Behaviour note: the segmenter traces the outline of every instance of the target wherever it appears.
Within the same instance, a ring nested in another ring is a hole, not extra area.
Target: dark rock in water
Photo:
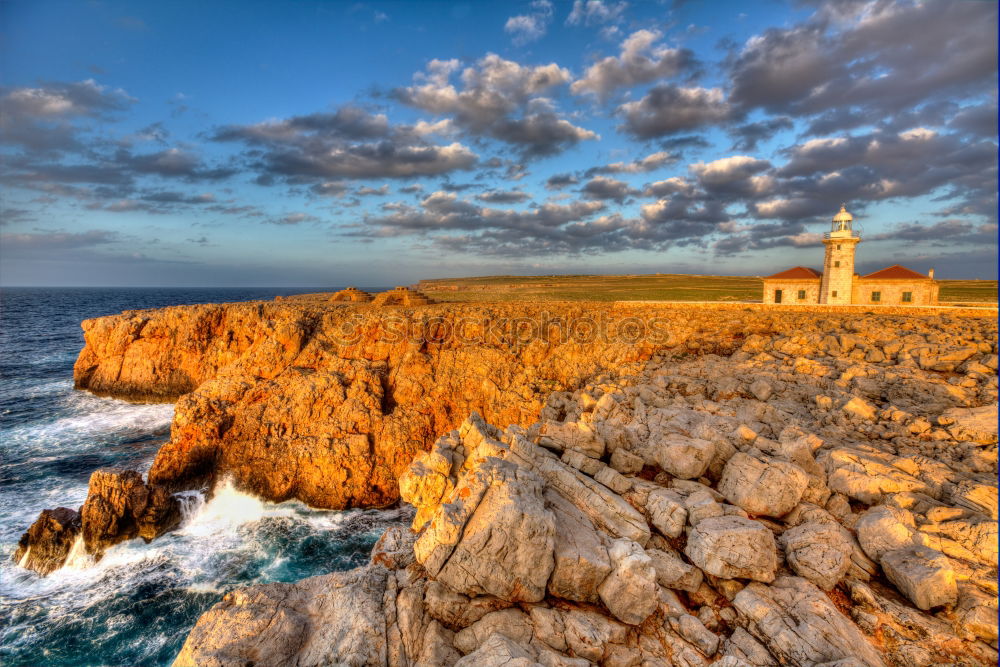
[[[87,551],[98,559],[102,556],[105,549],[119,542],[138,537],[148,541],[175,527],[180,521],[179,502],[165,488],[146,484],[137,471],[105,468],[94,471],[90,480],[87,499],[81,510],[83,537]]]
[[[13,559],[22,565],[39,573],[45,575],[59,568],[64,564],[81,529],[81,517],[77,511],[63,506],[52,510],[48,509],[42,511],[38,518],[21,538]]]
[[[181,519],[179,502],[166,487],[145,483],[139,473],[133,470],[102,468],[91,474],[87,499],[79,512],[66,508],[44,510],[21,539],[14,558],[19,564],[27,553],[23,566],[45,575],[63,566],[77,536],[82,533],[85,551],[99,560],[107,548],[120,542],[139,537],[147,542],[176,527]]]

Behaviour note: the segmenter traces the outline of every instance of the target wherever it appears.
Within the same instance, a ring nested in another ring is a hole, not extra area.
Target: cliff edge
[[[542,304],[381,307],[312,301],[283,301],[193,306],[127,312],[84,322],[85,343],[73,372],[79,388],[134,401],[177,400],[170,440],[162,446],[142,487],[120,472],[91,479],[91,494],[109,498],[109,502],[91,502],[93,520],[67,520],[65,531],[37,530],[24,536],[18,558],[34,568],[32,554],[45,554],[44,571],[59,566],[61,548],[33,547],[31,535],[58,535],[58,545],[69,543],[67,531],[82,530],[90,552],[97,555],[114,542],[135,537],[151,539],[177,523],[172,491],[211,487],[222,475],[231,476],[238,487],[272,501],[296,498],[318,508],[379,507],[398,501],[398,478],[416,455],[474,411],[493,423],[525,426],[535,421],[551,393],[575,389],[596,376],[633,372],[656,355],[732,355],[749,336],[772,338],[787,330],[819,340],[829,331],[856,329],[877,334],[870,344],[892,359],[935,359],[952,346],[982,339],[989,320],[968,318],[946,326],[941,318],[733,308],[546,303]],[[936,336],[893,349],[883,349],[885,331],[905,326]]]
[[[863,318],[768,335],[749,335],[734,355],[657,355],[640,369],[597,379],[572,392],[553,392],[533,425],[498,428],[474,414],[416,457],[399,479],[401,496],[417,510],[410,530],[395,527],[384,534],[366,567],[285,584],[256,585],[231,592],[197,622],[174,663],[176,667],[211,665],[311,665],[467,667],[706,666],[910,667],[997,664],[996,334],[993,322],[893,321]]]

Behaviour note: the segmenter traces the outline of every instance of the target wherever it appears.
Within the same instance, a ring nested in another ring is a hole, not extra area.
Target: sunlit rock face
[[[895,344],[884,327],[903,333],[907,344],[977,345],[975,363],[996,366],[996,327],[992,321],[850,319],[849,323],[828,319],[800,321],[797,333],[748,336],[730,355],[657,352],[645,363],[604,371],[572,390],[552,392],[532,423],[502,427],[475,412],[418,453],[399,478],[401,498],[416,509],[411,527],[387,531],[366,567],[289,584],[250,587],[232,593],[198,621],[177,659],[176,665],[240,664],[264,659],[268,664],[427,665],[859,665],[874,667],[944,664],[992,665],[996,660],[996,448],[979,412],[973,429],[955,417],[996,401],[997,381],[970,364],[962,377],[921,368],[901,345],[890,360],[866,362],[869,350]],[[709,444],[698,447],[701,473],[694,478],[657,453],[695,440]],[[842,409],[859,397],[875,410],[871,416]],[[853,344],[824,345],[824,338],[840,336]]]
[[[399,480],[415,456],[474,411],[496,424],[533,425],[532,439],[560,456],[536,469],[546,486],[595,498],[577,509],[607,534],[646,546],[652,531],[635,511],[652,512],[654,527],[673,540],[681,536],[683,523],[734,512],[780,519],[800,501],[823,504],[832,498],[874,504],[897,492],[938,493],[954,488],[963,506],[995,513],[996,502],[970,479],[956,483],[926,462],[900,464],[898,456],[846,445],[861,439],[893,443],[892,448],[985,472],[995,468],[989,423],[976,409],[996,399],[995,375],[982,372],[996,367],[995,328],[987,319],[776,311],[763,308],[544,304],[383,307],[329,303],[326,299],[181,307],[127,313],[84,322],[86,344],[76,364],[77,386],[136,400],[178,398],[170,441],[162,447],[145,482],[124,485],[147,494],[94,495],[89,547],[95,553],[118,540],[159,535],[176,519],[168,493],[207,485],[229,476],[237,487],[269,500],[299,499],[322,508],[386,506],[399,499]],[[719,483],[718,498],[671,498],[652,492],[638,504],[625,502],[632,480],[657,470],[688,484]],[[676,416],[657,407],[667,399],[694,401],[702,411],[732,402],[741,419],[731,440],[695,421],[679,428]],[[658,368],[656,379],[638,394],[644,418],[636,421],[602,385],[614,378],[629,377]],[[781,440],[773,425],[815,421],[819,413],[841,447],[817,452],[821,439],[804,433]],[[948,355],[952,349],[977,351],[963,361],[961,379],[918,362],[929,354]],[[452,489],[441,462],[428,462],[438,474],[423,491],[439,499]],[[685,359],[718,365],[693,377],[673,376]],[[595,601],[600,596],[588,588],[573,594]],[[573,575],[556,567],[566,585],[574,589]],[[942,448],[936,443],[953,440],[960,445]]]
[[[84,322],[86,345],[75,366],[77,387],[132,400],[178,399],[170,442],[161,449],[150,473],[150,482],[181,490],[230,473],[237,485],[272,501],[296,498],[322,508],[389,505],[398,498],[397,479],[418,451],[426,450],[438,434],[454,427],[472,410],[498,423],[528,424],[537,417],[550,391],[572,389],[601,369],[624,368],[650,358],[658,346],[685,343],[713,319],[698,310],[663,320],[659,330],[615,332],[621,322],[631,327],[646,311],[561,305],[529,306],[370,307],[335,304],[285,302],[182,307],[129,313]],[[705,350],[732,351],[743,324],[735,322],[698,341]],[[771,326],[766,317],[752,325],[764,331]]]

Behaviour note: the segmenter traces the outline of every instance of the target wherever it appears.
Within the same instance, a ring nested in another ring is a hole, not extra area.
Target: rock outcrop
[[[68,508],[44,510],[21,539],[14,559],[26,567],[44,575],[62,566],[69,555],[77,538],[81,539],[84,552],[99,560],[107,548],[128,539],[141,538],[147,542],[176,527],[181,519],[179,500],[166,488],[144,482],[139,472],[105,467],[97,470],[90,477],[87,499],[78,512]]]
[[[534,423],[499,428],[475,413],[418,454],[400,478],[401,497],[416,509],[411,529],[395,528],[385,533],[367,567],[292,584],[261,585],[232,593],[198,622],[177,660],[176,665],[294,664],[397,665],[664,665],[745,667],[771,665],[897,667],[938,664],[989,665],[997,663],[996,586],[996,452],[938,417],[946,411],[996,399],[996,377],[983,375],[964,386],[895,354],[869,363],[861,336],[842,339],[749,336],[733,356],[656,356],[641,369],[596,378],[573,392],[553,392]],[[700,475],[676,466],[663,450],[705,441],[710,455]],[[841,409],[857,394],[875,409],[874,418]],[[995,334],[983,329],[979,360],[995,352]]]
[[[148,542],[176,526],[180,520],[179,500],[164,487],[145,483],[139,473],[133,470],[99,469],[91,475],[87,498],[80,511],[83,539],[87,552],[99,558],[107,547],[124,540],[139,537]]]
[[[47,509],[42,511],[36,520],[22,536],[13,557],[20,565],[44,575],[63,566],[81,530],[80,513],[69,508],[60,507],[52,510]]]

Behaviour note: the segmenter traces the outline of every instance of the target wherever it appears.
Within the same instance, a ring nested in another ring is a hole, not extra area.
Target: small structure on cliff
[[[331,302],[352,302],[361,303],[370,302],[372,299],[372,295],[353,286],[348,287],[333,294],[330,299]]]
[[[795,267],[763,278],[763,300],[765,304],[891,305],[896,306],[937,305],[939,288],[932,268],[927,276],[897,264],[864,276],[854,273],[856,249],[861,240],[860,231],[853,230],[853,217],[843,205],[832,221],[831,231],[824,234],[825,255],[823,273],[807,267]]]
[[[411,306],[432,304],[434,301],[421,292],[405,286],[398,286],[393,289],[376,295],[373,303],[377,306],[396,305]]]

